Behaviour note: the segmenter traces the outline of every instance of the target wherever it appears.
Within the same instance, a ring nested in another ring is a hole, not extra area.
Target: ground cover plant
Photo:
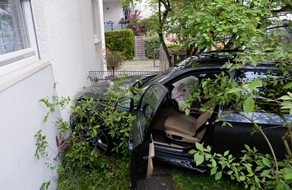
[[[58,189],[126,189],[130,189],[129,170],[128,140],[132,122],[136,118],[125,111],[119,110],[115,110],[115,102],[126,95],[131,96],[132,91],[138,94],[138,90],[126,88],[119,88],[121,84],[117,80],[103,95],[103,100],[97,101],[96,99],[85,97],[78,98],[70,107],[71,97],[59,97],[55,96],[51,98],[45,98],[40,100],[49,110],[44,119],[45,124],[49,116],[59,109],[70,111],[71,117],[69,122],[59,118],[55,122],[55,126],[59,129],[59,134],[56,138],[58,149],[58,157],[53,159],[49,157],[48,151],[50,150],[50,146],[46,140],[46,135],[40,130],[35,136],[37,142],[37,146],[35,155],[37,158],[44,157],[47,159],[47,166],[54,170],[58,168]],[[110,144],[113,152],[102,152],[95,142],[101,132],[101,127],[108,132],[110,138],[116,138],[115,144]],[[43,187],[48,188],[51,182],[44,182]],[[57,160],[60,160],[61,164],[56,166],[52,163]],[[105,156],[111,153],[111,157]]]

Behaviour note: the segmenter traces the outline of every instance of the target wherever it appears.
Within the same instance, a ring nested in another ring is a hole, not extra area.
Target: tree
[[[114,51],[107,50],[106,53],[106,64],[108,69],[112,70],[113,76],[112,76],[114,80],[115,76],[115,73],[114,73],[116,69],[120,68],[124,62],[125,58],[122,54],[122,52]]]
[[[130,10],[127,18],[122,18],[119,23],[123,24],[127,24],[127,27],[131,29],[132,29],[133,32],[135,36],[143,36],[147,31],[147,30],[144,23],[142,22],[144,21],[140,19],[143,17],[139,15],[142,13],[136,10],[132,14]]]
[[[253,120],[255,131],[259,132],[266,140],[266,145],[271,149],[271,155],[261,155],[256,149],[246,146],[246,150],[243,150],[244,156],[238,161],[227,151],[223,154],[211,153],[211,147],[204,147],[200,145],[196,145],[197,150],[191,151],[195,158],[197,164],[206,161],[211,169],[211,173],[216,179],[220,179],[223,172],[231,176],[231,178],[246,184],[246,188],[257,189],[286,189],[291,187],[292,171],[292,156],[291,152],[292,140],[292,124],[287,121],[283,116],[284,113],[292,115],[292,96],[291,92],[292,88],[291,74],[292,68],[292,47],[290,42],[292,38],[291,33],[291,21],[280,18],[279,13],[285,10],[291,10],[291,3],[286,2],[256,1],[224,1],[220,0],[208,1],[198,1],[179,2],[172,6],[173,11],[170,20],[171,26],[168,32],[177,33],[182,42],[185,46],[189,47],[193,46],[195,53],[214,48],[219,52],[225,50],[234,50],[243,52],[239,54],[234,54],[235,58],[235,64],[226,63],[225,67],[232,69],[239,68],[246,64],[255,66],[261,63],[272,64],[276,64],[282,72],[282,77],[286,80],[281,80],[281,78],[272,78],[268,80],[261,81],[257,79],[253,81],[246,81],[239,84],[234,81],[219,77],[216,82],[209,80],[203,82],[203,89],[201,93],[191,96],[194,97],[204,97],[209,99],[222,105],[233,104],[233,113],[239,113],[240,109],[247,113],[258,111],[267,112],[267,110],[261,107],[258,103],[268,105],[273,108],[272,112],[277,114],[284,119],[287,131],[283,138],[283,143],[287,150],[287,159],[279,161],[274,153],[274,148],[266,137],[265,132]],[[258,88],[265,89],[263,94]],[[212,93],[206,90],[212,88]]]
[[[168,49],[164,41],[165,27],[167,23],[168,15],[171,10],[171,0],[150,0],[150,2],[154,14],[149,18],[151,19],[144,19],[147,20],[144,24],[149,32],[149,30],[150,30],[158,33],[160,41],[164,50],[166,54],[166,56],[171,67],[171,60],[170,55],[168,51]],[[134,6],[135,3],[141,1],[129,0],[123,0],[122,5],[126,7]]]
[[[187,47],[195,46],[194,53],[201,52],[206,49],[210,50],[214,48],[218,50],[223,47],[216,44],[222,44],[224,45],[223,49],[241,50],[245,47],[250,47],[254,46],[254,36],[261,36],[264,34],[263,30],[273,22],[270,19],[276,16],[279,11],[288,9],[292,10],[291,3],[280,2],[262,0],[260,1],[239,1],[229,0],[225,1],[219,0],[192,0],[190,1],[182,1],[175,3],[172,7],[173,11],[169,14],[168,31],[170,33],[176,33],[183,44]]]

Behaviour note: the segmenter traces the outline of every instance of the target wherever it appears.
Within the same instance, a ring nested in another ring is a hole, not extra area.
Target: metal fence
[[[95,84],[102,81],[109,80],[126,77],[126,76],[139,75],[143,75],[148,76],[158,74],[162,72],[160,71],[115,71],[114,73],[111,71],[89,71],[89,77],[91,84]]]

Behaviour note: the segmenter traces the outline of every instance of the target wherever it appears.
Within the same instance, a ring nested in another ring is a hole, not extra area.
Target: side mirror
[[[133,110],[134,104],[134,102],[132,98],[121,98],[123,99],[119,99],[116,104],[115,106],[115,110],[120,111],[128,111],[128,112],[132,110]]]

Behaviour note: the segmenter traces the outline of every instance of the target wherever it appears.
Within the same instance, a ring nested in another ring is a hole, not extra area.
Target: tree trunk
[[[169,67],[174,66],[172,62],[171,63],[171,58],[167,47],[164,41],[163,32],[163,27],[167,16],[169,11],[170,11],[170,5],[169,1],[167,1],[164,3],[165,7],[164,5],[165,11],[164,9],[163,16],[161,10],[161,5],[162,1],[160,0],[159,1],[158,3],[159,9],[158,8],[159,14],[159,24],[160,24],[158,33],[160,41],[166,54],[167,59],[169,64]]]

